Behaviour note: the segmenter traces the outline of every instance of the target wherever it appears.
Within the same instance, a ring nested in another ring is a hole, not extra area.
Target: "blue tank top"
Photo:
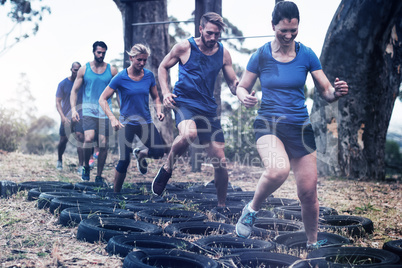
[[[224,51],[222,43],[218,43],[219,47],[218,51],[214,54],[209,56],[202,53],[199,49],[193,37],[188,39],[191,46],[191,51],[189,59],[185,64],[179,63],[179,76],[173,92],[177,97],[175,101],[178,107],[184,105],[200,114],[204,114],[210,116],[216,115],[217,105],[214,96],[214,87],[216,78],[223,65],[223,53]]]
[[[99,98],[102,93],[109,83],[113,77],[111,71],[110,64],[108,64],[104,73],[100,74],[94,73],[91,68],[89,61],[86,65],[86,70],[84,76],[84,88],[82,100],[83,116],[88,116],[100,118],[108,118],[99,104]],[[112,110],[111,101],[110,98],[108,101],[110,109]]]

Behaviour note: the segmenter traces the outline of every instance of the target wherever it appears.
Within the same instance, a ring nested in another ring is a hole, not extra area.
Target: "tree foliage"
[[[46,153],[50,153],[54,152],[56,147],[57,135],[54,131],[55,121],[51,118],[47,116],[41,116],[33,121],[30,125],[28,129],[23,143],[24,145],[23,151],[26,153],[42,155]]]
[[[0,5],[5,7],[8,11],[7,16],[9,18],[10,22],[9,26],[2,26],[2,30],[0,38],[2,45],[0,48],[0,56],[4,54],[11,48],[18,43],[37,33],[39,29],[39,24],[42,20],[45,13],[51,13],[50,7],[43,5],[42,0],[0,0]]]
[[[18,114],[16,110],[11,110],[3,108],[5,107],[0,107],[0,150],[11,152],[16,151],[19,147],[21,139],[25,135],[26,131],[26,125],[24,121]]]

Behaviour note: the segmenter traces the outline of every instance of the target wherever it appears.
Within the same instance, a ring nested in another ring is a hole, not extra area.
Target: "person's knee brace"
[[[126,173],[129,165],[130,163],[130,161],[128,160],[119,160],[118,165],[117,163],[116,170],[120,173]]]

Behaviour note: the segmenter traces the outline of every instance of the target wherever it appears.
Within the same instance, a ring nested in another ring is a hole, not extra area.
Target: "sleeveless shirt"
[[[113,77],[111,71],[110,64],[107,64],[106,70],[101,74],[94,73],[91,68],[89,61],[86,65],[86,68],[84,76],[84,88],[82,100],[83,116],[87,116],[99,118],[108,118],[99,104],[99,98],[102,93]],[[111,110],[112,110],[111,100],[109,98],[108,103]]]
[[[201,114],[212,116],[216,115],[217,105],[214,96],[214,87],[216,78],[223,66],[223,54],[224,50],[222,44],[218,42],[219,48],[217,52],[209,56],[201,52],[196,43],[193,37],[188,39],[191,46],[191,51],[189,59],[185,64],[179,63],[179,76],[173,92],[177,97],[175,100],[177,107],[184,106]]]

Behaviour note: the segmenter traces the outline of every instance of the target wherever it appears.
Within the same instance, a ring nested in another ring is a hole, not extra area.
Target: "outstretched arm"
[[[107,86],[101,95],[99,99],[99,103],[101,107],[104,111],[106,115],[107,115],[114,130],[119,130],[119,129],[124,127],[116,118],[112,112],[107,101],[113,95],[115,91],[111,88],[108,86]]]
[[[318,70],[311,72],[311,74],[313,78],[315,86],[317,89],[322,98],[324,98],[327,102],[331,103],[348,94],[348,86],[347,82],[339,80],[339,78],[335,79],[334,85],[332,85],[324,73],[323,70]]]
[[[255,91],[251,91],[255,83],[258,76],[258,75],[247,70],[246,70],[237,88],[236,94],[239,100],[244,104],[246,108],[250,108],[254,106],[258,103],[258,100],[256,96],[255,98]]]
[[[168,81],[168,73],[169,69],[179,62],[184,57],[190,52],[190,45],[188,41],[184,41],[175,45],[169,53],[164,58],[159,66],[158,71],[158,79],[161,89],[163,97],[163,104],[169,108],[173,108],[175,104],[174,98],[178,97],[171,93],[169,88]]]
[[[73,85],[70,96],[70,103],[71,107],[72,119],[73,121],[77,122],[80,120],[79,115],[76,109],[77,98],[79,90],[83,83],[83,79],[85,72],[86,69],[85,64],[84,66],[80,67]]]
[[[236,95],[236,89],[239,83],[238,79],[235,72],[233,68],[231,56],[229,52],[225,49],[224,50],[224,58],[223,60],[224,64],[222,69],[224,77],[229,87],[229,88],[233,95]]]

